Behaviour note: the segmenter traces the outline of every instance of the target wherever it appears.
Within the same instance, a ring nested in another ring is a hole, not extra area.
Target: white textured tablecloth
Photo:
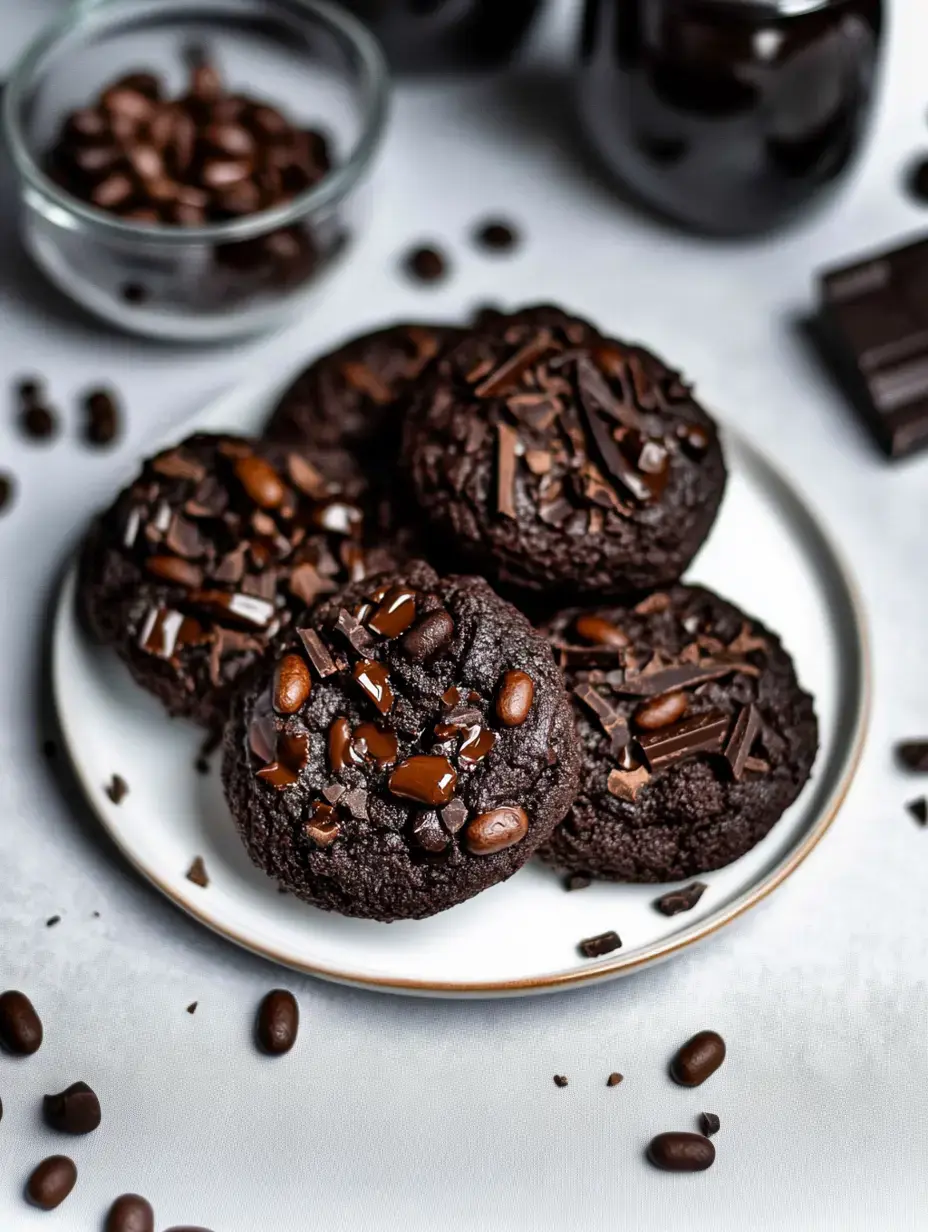
[[[902,808],[917,789],[891,763],[894,740],[928,730],[927,457],[892,469],[879,458],[804,345],[796,323],[811,307],[814,269],[925,225],[898,187],[904,162],[928,142],[925,124],[928,9],[920,0],[896,0],[880,121],[858,177],[834,208],[772,242],[722,247],[684,238],[631,215],[572,155],[569,96],[554,47],[567,41],[573,5],[556,9],[521,82],[401,89],[378,176],[372,225],[323,303],[284,335],[226,349],[187,351],[117,336],[82,316],[39,280],[15,245],[10,185],[5,183],[0,230],[0,384],[40,371],[67,419],[64,437],[52,445],[26,443],[0,414],[0,468],[13,470],[22,484],[16,507],[0,520],[0,986],[27,989],[46,1021],[46,1045],[28,1061],[0,1056],[0,1228],[94,1232],[114,1195],[136,1189],[155,1202],[159,1225],[202,1224],[216,1232],[317,1229],[579,1229],[904,1230],[928,1227],[928,839]],[[481,300],[521,301],[559,297],[607,326],[650,342],[695,376],[704,399],[736,417],[814,500],[857,570],[873,629],[876,689],[870,744],[851,796],[824,844],[766,904],[704,946],[639,976],[596,989],[520,1001],[449,1003],[406,1000],[336,988],[278,970],[205,933],[128,871],[77,798],[66,798],[38,751],[43,730],[42,631],[64,545],[150,438],[239,376],[277,368],[385,317],[458,314]],[[717,1165],[702,1177],[660,1175],[641,1161],[644,1145],[659,1130],[690,1127],[702,1109],[720,1114]],[[77,445],[75,395],[102,378],[116,382],[129,405],[130,431],[117,452],[94,454]],[[280,1062],[259,1058],[249,1040],[254,1007],[265,990],[282,982],[298,993],[304,1017],[298,1049]],[[40,1125],[40,1096],[82,1078],[95,1087],[105,1108],[101,1130],[64,1146]],[[686,1093],[665,1077],[667,1057],[690,1032],[709,1025],[725,1034],[730,1059],[703,1090]],[[40,1157],[69,1148],[81,1169],[77,1189],[54,1216],[32,1212],[21,1203],[22,1181]],[[454,252],[455,277],[432,292],[404,285],[394,265],[405,244],[432,236]],[[465,242],[474,218],[499,211],[523,223],[528,241],[513,260],[490,262]],[[56,6],[0,0],[1,65]],[[626,1082],[608,1091],[604,1078],[617,1068]]]

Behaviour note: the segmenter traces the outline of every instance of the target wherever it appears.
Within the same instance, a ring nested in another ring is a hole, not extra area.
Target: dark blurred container
[[[731,236],[766,231],[789,219],[837,180],[859,148],[871,110],[884,22],[881,0],[602,0],[586,0],[579,75],[579,101],[584,126],[604,162],[634,195],[666,216],[702,232]]]
[[[381,41],[393,68],[401,72],[429,72],[449,69],[478,70],[500,67],[510,61],[519,49],[543,0],[342,0],[343,4],[369,26]]]

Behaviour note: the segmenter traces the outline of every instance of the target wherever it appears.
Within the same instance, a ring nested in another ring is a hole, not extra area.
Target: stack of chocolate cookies
[[[818,745],[814,709],[776,635],[723,598],[678,581],[711,530],[725,491],[726,471],[716,425],[678,374],[643,347],[608,338],[588,322],[546,305],[508,315],[486,311],[469,327],[400,325],[358,338],[312,364],[285,394],[259,440],[199,434],[153,457],[93,528],[83,555],[81,595],[88,623],[171,712],[224,731],[223,781],[229,806],[251,858],[286,890],[321,908],[385,921],[430,916],[510,877],[534,854],[560,870],[618,881],[671,882],[729,864],[765,836],[807,781]]]

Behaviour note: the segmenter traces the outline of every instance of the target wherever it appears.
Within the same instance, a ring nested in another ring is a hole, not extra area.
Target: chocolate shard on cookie
[[[410,390],[403,451],[419,504],[429,523],[492,578],[534,591],[623,595],[676,581],[698,550],[713,524],[725,487],[726,471],[715,424],[676,373],[645,348],[602,336],[593,326],[553,308],[539,307],[509,315],[486,312],[464,338],[446,349]]]
[[[365,542],[365,482],[353,460],[343,452],[307,454],[238,437],[198,434],[147,459],[138,476],[95,523],[81,554],[80,601],[90,629],[125,661],[138,683],[156,695],[170,712],[215,729],[225,721],[231,692],[245,680],[298,611],[347,582],[393,560],[385,551],[368,551]]]
[[[354,582],[324,601],[287,638],[250,687],[240,691],[225,733],[223,781],[228,802],[251,859],[289,892],[323,909],[386,921],[425,917],[455,905],[514,874],[551,833],[572,802],[577,785],[578,749],[570,703],[548,641],[480,577],[441,577],[420,561],[400,571]],[[304,659],[304,671],[294,666],[294,656]]]
[[[773,633],[709,590],[677,584],[638,603],[562,611],[546,628],[574,699],[581,754],[580,790],[567,816],[539,855],[560,869],[617,881],[670,883],[729,864],[759,843],[798,795],[809,776],[818,746],[817,725],[810,697],[799,686],[791,660]],[[604,647],[614,656],[610,667],[603,658]]]

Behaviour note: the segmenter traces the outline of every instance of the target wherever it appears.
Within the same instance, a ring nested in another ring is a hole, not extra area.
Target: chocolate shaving
[[[654,732],[639,736],[639,745],[652,771],[665,768],[687,757],[701,752],[712,753],[719,752],[726,737],[730,723],[730,717],[717,710],[708,712],[685,719]]]
[[[166,477],[187,480],[197,483],[204,479],[206,475],[206,468],[197,460],[188,456],[178,449],[174,449],[158,455],[152,460],[151,467],[157,473]]]
[[[202,857],[195,857],[186,874],[186,878],[194,884],[202,888],[206,888],[209,884],[209,880]]]
[[[478,451],[486,438],[487,432],[487,424],[481,419],[475,416],[469,420],[464,448],[466,455],[472,455]]]
[[[729,643],[727,649],[730,654],[738,656],[744,656],[753,652],[769,653],[769,645],[767,639],[752,633],[752,625],[748,622],[744,622],[739,633],[733,641]]]
[[[514,491],[516,460],[516,447],[518,436],[516,430],[506,423],[500,422],[496,425],[498,438],[497,445],[497,459],[498,463],[497,480],[497,511],[506,517],[516,518]]]
[[[310,661],[320,678],[324,678],[333,674],[338,670],[331,655],[315,630],[311,628],[304,628],[296,631],[302,642]]]
[[[616,442],[606,422],[598,412],[599,404],[597,394],[591,387],[590,374],[599,375],[588,360],[582,359],[577,363],[578,385],[578,401],[587,429],[595,448],[606,470],[616,482],[642,504],[650,503],[652,496],[650,487],[628,461]]]
[[[249,545],[244,541],[224,556],[215,569],[212,576],[215,581],[231,585],[236,585],[243,579],[245,568],[245,560]]]
[[[531,339],[481,381],[473,390],[475,396],[482,399],[499,397],[515,387],[520,377],[551,348],[552,342],[550,334],[545,331],[540,331],[537,336]]]
[[[221,619],[227,619],[239,622],[248,627],[266,630],[272,622],[275,614],[274,604],[262,598],[240,592],[227,592],[215,590],[196,590],[190,596],[190,602],[200,608]]]
[[[592,399],[600,410],[627,428],[634,430],[640,429],[642,422],[638,411],[626,401],[616,398],[603,376],[592,361],[581,353],[577,357],[578,382],[582,381],[585,388],[586,396]]]
[[[336,629],[356,652],[365,657],[375,643],[374,638],[347,609],[341,608],[336,623]]]
[[[752,703],[741,708],[737,716],[730,736],[724,750],[724,756],[730,767],[732,776],[736,782],[743,778],[746,760],[750,753],[753,743],[761,728],[761,717],[756,705]]]
[[[207,474],[198,485],[192,497],[185,502],[184,510],[190,517],[203,518],[219,517],[226,511],[228,504],[228,492],[214,476]]]
[[[377,405],[385,405],[393,401],[393,394],[389,386],[380,379],[376,372],[366,365],[352,361],[344,361],[340,368],[340,374],[348,385],[356,391],[368,397]]]
[[[752,664],[738,660],[723,662],[709,660],[695,666],[686,664],[633,675],[626,674],[622,681],[609,680],[610,685],[618,694],[634,697],[655,697],[671,691],[690,688],[738,672],[756,676],[757,670]]]
[[[663,915],[670,917],[693,909],[699,901],[707,888],[706,884],[697,881],[686,887],[672,891],[653,901],[654,908]]]
[[[629,742],[629,732],[627,722],[591,684],[579,683],[573,690],[574,695],[596,715],[604,732],[609,737],[612,754],[617,755]]]
[[[619,799],[634,803],[640,791],[650,779],[650,773],[645,767],[641,766],[631,770],[611,770],[607,780],[607,789],[611,795]]]
[[[617,646],[601,645],[586,645],[556,644],[555,648],[559,665],[563,667],[590,668],[614,668],[623,664],[625,653],[623,648]],[[612,683],[612,673],[602,676],[598,683]],[[624,672],[617,672],[617,678],[620,684],[624,678]]]

